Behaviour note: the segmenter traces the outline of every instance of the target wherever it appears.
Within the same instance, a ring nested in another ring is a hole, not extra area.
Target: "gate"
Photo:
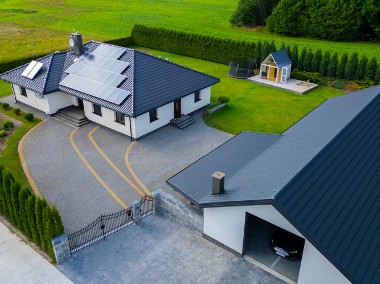
[[[69,247],[72,254],[100,240],[104,239],[109,236],[126,227],[134,224],[135,219],[132,208],[127,208],[129,209],[124,209],[118,212],[100,216],[94,221],[88,225],[81,229],[69,235],[68,236]],[[153,203],[151,197],[145,196],[139,203],[139,213],[135,213],[140,217],[138,218],[143,218],[149,215],[153,212]]]

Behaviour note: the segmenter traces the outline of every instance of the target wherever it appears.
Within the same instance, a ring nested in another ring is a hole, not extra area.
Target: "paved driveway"
[[[139,224],[123,230],[107,239],[74,254],[72,258],[57,267],[76,284],[99,283],[217,283],[252,283],[279,284],[284,282],[259,268],[248,263],[243,259],[234,255],[204,239],[199,235],[165,218],[155,215],[142,220]]]
[[[193,162],[231,137],[232,135],[207,127],[200,118],[199,112],[195,116],[197,123],[184,130],[179,130],[169,126],[163,128],[141,139],[130,148],[128,159],[132,171],[128,169],[125,157],[127,150],[131,143],[128,137],[105,128],[92,123],[82,128],[77,129],[53,118],[49,119],[32,131],[24,140],[22,146],[26,164],[35,183],[37,188],[49,203],[56,205],[61,214],[65,228],[68,233],[78,230],[89,223],[100,215],[118,211],[139,199],[145,194],[144,190],[138,183],[133,174],[138,177],[148,190],[153,191],[159,188],[171,191],[164,181],[171,175]]]

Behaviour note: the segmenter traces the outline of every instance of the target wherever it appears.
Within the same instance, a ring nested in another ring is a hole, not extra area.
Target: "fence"
[[[133,208],[124,209],[118,212],[100,216],[90,224],[79,230],[69,235],[68,236],[68,240],[70,252],[73,253],[109,236],[126,227],[132,225],[136,221],[149,215],[153,212],[153,202],[151,197],[144,197]]]

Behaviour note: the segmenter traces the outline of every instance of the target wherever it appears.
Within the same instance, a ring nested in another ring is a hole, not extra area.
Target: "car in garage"
[[[270,240],[272,250],[278,255],[284,258],[293,260],[300,259],[302,256],[304,245],[305,240],[302,238],[282,229],[276,229],[272,235]]]

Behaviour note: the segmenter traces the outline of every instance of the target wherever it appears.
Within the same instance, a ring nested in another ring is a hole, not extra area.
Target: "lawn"
[[[129,35],[134,24],[138,23],[153,26],[169,28],[187,32],[192,32],[219,37],[250,41],[265,40],[274,40],[279,46],[281,43],[292,44],[298,43],[300,47],[327,50],[341,53],[345,51],[351,53],[355,51],[368,56],[377,56],[380,60],[380,43],[352,43],[332,42],[301,38],[290,38],[267,33],[264,29],[250,30],[243,28],[232,27],[229,22],[232,12],[236,9],[238,0],[164,0],[160,1],[150,0],[124,0],[102,1],[67,0],[47,1],[0,0],[1,4],[0,13],[0,62],[7,61],[24,57],[68,48],[68,33],[74,30],[83,33],[85,41],[92,40],[103,40],[124,37]]]
[[[12,94],[11,84],[8,83],[1,80],[0,81],[0,98],[8,96],[11,94]]]
[[[226,96],[231,99],[226,108],[222,109],[211,115],[203,117],[205,121],[209,126],[234,134],[248,130],[252,131],[270,133],[281,133],[305,115],[327,99],[333,97],[343,94],[344,92],[324,87],[320,87],[305,95],[301,95],[261,85],[243,79],[235,79],[227,76],[228,66],[196,59],[144,48],[135,47],[152,54],[156,56],[160,55],[164,58],[168,57],[171,61],[220,78],[221,82],[213,86],[212,91],[212,101],[216,102],[219,96]]]

